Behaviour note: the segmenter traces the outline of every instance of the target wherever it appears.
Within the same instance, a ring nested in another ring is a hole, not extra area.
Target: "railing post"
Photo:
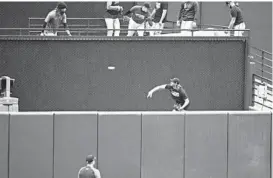
[[[262,77],[264,77],[264,51],[262,51]]]
[[[244,97],[244,108],[245,110],[249,110],[249,107],[252,106],[253,100],[253,84],[254,86],[253,79],[253,74],[255,74],[255,64],[254,62],[250,62],[250,59],[247,63],[247,67],[246,72],[247,76],[246,77]]]

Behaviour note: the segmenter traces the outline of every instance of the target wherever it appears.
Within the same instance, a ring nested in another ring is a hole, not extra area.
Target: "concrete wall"
[[[93,38],[78,40],[73,38],[64,40],[30,40],[0,40],[0,76],[6,75],[16,79],[13,97],[19,97],[20,111],[49,111],[53,110],[92,111],[111,111],[124,110],[128,111],[155,110],[171,111],[174,103],[168,92],[157,92],[152,99],[146,100],[147,92],[157,85],[168,83],[170,78],[176,77],[180,79],[188,94],[191,101],[190,110],[243,110],[244,98],[245,53],[246,43],[243,39],[229,38],[225,39],[211,38],[197,38],[193,39],[179,38],[128,39],[114,40],[107,38]],[[107,70],[108,65],[116,66],[116,70]]]
[[[272,113],[268,112],[189,112],[185,113],[161,112],[98,112],[67,112],[31,113],[22,113],[0,114],[0,162],[1,178],[27,178],[32,177],[49,178],[75,178],[80,167],[85,164],[85,155],[94,154],[97,158],[97,165],[101,172],[103,178],[122,177],[144,178],[155,177],[163,178],[170,175],[174,178],[184,178],[207,177],[230,178],[238,177],[243,178],[270,178],[271,134]]]
[[[272,2],[240,2],[240,7],[242,8],[247,27],[251,32],[252,39],[251,44],[259,48],[272,52]],[[28,27],[28,17],[39,17],[44,18],[49,11],[56,6],[56,2],[0,2],[0,17],[1,15],[0,27],[5,28],[24,28]],[[228,25],[230,16],[227,8],[223,2],[200,2],[200,19],[197,21],[203,24]],[[67,13],[68,17],[79,18],[102,18],[105,11],[105,2],[67,2],[68,6],[68,11]],[[169,2],[168,20],[172,21],[176,21],[180,6],[180,2]],[[135,2],[122,2],[125,11],[127,11]],[[91,22],[94,24],[99,24],[103,25],[105,24],[103,20],[98,20]]]

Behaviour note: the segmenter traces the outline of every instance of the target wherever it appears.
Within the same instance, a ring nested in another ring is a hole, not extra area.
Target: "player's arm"
[[[124,15],[130,15],[130,14],[135,12],[137,9],[141,8],[141,6],[133,6],[130,10],[125,13]]]
[[[110,6],[112,5],[112,1],[108,1],[106,7],[107,10],[112,10],[121,11],[124,9],[120,6]]]
[[[154,9],[151,14],[152,19],[153,18],[156,12],[156,9]]]
[[[162,15],[160,20],[159,23],[162,23],[167,14],[168,5],[167,2],[165,3],[160,4],[164,7],[163,8]]]
[[[164,85],[160,85],[155,87],[151,90],[149,92],[147,96],[147,98],[151,98],[154,92],[162,90],[167,89],[168,84],[167,86],[167,84],[162,84]]]
[[[179,13],[177,21],[177,26],[181,25],[180,24],[181,16],[182,16],[182,12],[184,8],[184,3],[185,2],[181,3],[181,7]]]
[[[182,107],[181,105],[181,109],[183,109],[189,104],[189,100],[190,99],[186,98],[184,103]]]
[[[198,1],[197,3],[195,0],[194,5],[194,14],[195,12],[194,19],[195,23],[197,21],[197,17],[199,9]]]
[[[101,178],[101,176],[100,171],[96,169],[95,171],[94,169],[95,177],[97,178]]]
[[[237,15],[237,11],[234,9],[232,9],[231,12],[231,17],[232,17],[228,27],[228,29],[232,29],[236,20]]]
[[[80,174],[83,169],[83,167],[79,170],[77,178],[80,178]]]
[[[49,22],[53,17],[54,16],[53,12],[49,12],[44,21],[44,23],[42,29],[42,34],[43,34],[46,27]]]
[[[66,13],[65,15],[64,13],[63,22],[62,20],[64,27],[64,28],[66,32],[70,37],[71,35],[71,34],[68,28],[67,21]]]

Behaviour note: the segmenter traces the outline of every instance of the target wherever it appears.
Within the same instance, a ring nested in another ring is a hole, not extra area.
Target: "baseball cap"
[[[150,9],[151,6],[149,2],[144,2],[143,6],[144,6],[149,9]]]
[[[88,162],[92,162],[96,159],[95,158],[93,155],[89,155],[86,157],[86,161]]]
[[[176,83],[180,83],[180,80],[177,78],[173,78],[171,79],[170,80],[170,81]]]
[[[57,5],[58,10],[59,9],[63,9],[67,8],[67,5],[63,2],[59,2]]]

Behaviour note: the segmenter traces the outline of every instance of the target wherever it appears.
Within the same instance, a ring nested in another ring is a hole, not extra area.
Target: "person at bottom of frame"
[[[189,97],[188,97],[186,92],[184,88],[180,85],[180,81],[178,78],[174,78],[170,80],[170,84],[165,84],[157,86],[148,92],[147,98],[151,98],[154,92],[161,90],[162,90],[166,89],[170,91],[172,97],[175,101],[176,102],[174,106],[173,111],[180,111],[187,110],[190,104]]]
[[[87,165],[81,168],[78,173],[78,178],[101,178],[100,171],[98,169],[94,168],[96,158],[92,155],[88,155],[86,158]]]

